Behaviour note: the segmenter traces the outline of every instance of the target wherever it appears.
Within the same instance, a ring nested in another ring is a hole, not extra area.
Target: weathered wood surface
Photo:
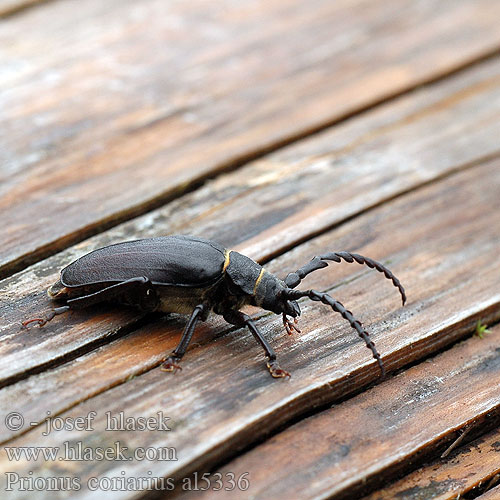
[[[362,500],[391,500],[396,498],[400,500],[420,500],[424,498],[428,500],[453,500],[475,491],[480,491],[496,484],[496,475],[500,473],[499,451],[500,447],[500,431],[498,428],[493,431],[471,442],[455,448],[447,458],[440,458],[421,468],[397,482],[366,497]],[[489,371],[485,379],[489,379],[493,384],[499,380],[493,380]],[[456,352],[456,349],[451,349],[449,353]],[[470,430],[474,426],[470,426],[465,431]],[[494,330],[498,331],[498,327]]]
[[[0,270],[4,276],[112,224],[153,208],[201,179],[327,125],[430,80],[436,79],[498,50],[500,5],[496,0],[401,1],[396,8],[390,2],[342,0],[243,2],[170,2],[147,0],[140,2],[80,0],[76,10],[73,2],[51,2],[8,19],[0,25],[0,83],[1,187],[0,212],[8,223],[0,243]]]
[[[0,0],[0,19],[8,17],[19,13],[24,10],[35,6],[42,3],[50,1],[51,0]]]
[[[478,496],[478,500],[498,500],[500,497],[500,486],[495,486],[497,487],[493,488],[479,497]]]
[[[119,475],[122,470],[129,476],[141,477],[152,471],[153,476],[179,477],[199,468],[208,467],[318,405],[332,402],[378,379],[378,369],[363,344],[346,325],[323,307],[304,302],[303,333],[288,338],[274,316],[264,316],[258,323],[278,351],[282,365],[292,371],[292,380],[270,382],[261,351],[246,331],[229,332],[220,336],[208,328],[195,338],[199,344],[187,352],[182,373],[170,377],[158,369],[151,370],[88,400],[61,415],[65,417],[97,413],[93,432],[59,431],[43,437],[41,426],[9,442],[10,446],[36,445],[61,446],[64,441],[82,441],[84,446],[120,441],[131,450],[141,446],[168,446],[177,448],[178,460],[174,462],[87,462],[78,470],[83,482],[95,475]],[[270,263],[269,270],[290,269],[335,242],[341,248],[349,242],[351,249],[389,261],[408,289],[409,303],[405,309],[398,306],[397,292],[376,273],[351,268],[354,275],[332,290],[333,294],[349,306],[368,326],[388,368],[394,370],[434,352],[470,333],[479,317],[486,322],[498,319],[500,310],[499,279],[497,260],[500,227],[495,223],[499,207],[500,161],[495,160],[461,172],[392,201],[308,242]],[[479,344],[478,353],[465,351],[460,363],[452,356],[455,369],[438,367],[439,376],[450,383],[442,398],[463,396],[452,390],[464,377],[470,385],[466,406],[455,403],[460,410],[451,414],[461,421],[448,424],[441,437],[479,416],[483,416],[498,406],[497,386],[484,377],[485,372],[496,378],[497,360],[486,346],[497,339],[495,334]],[[172,418],[173,431],[166,433],[104,432],[105,411],[117,412],[124,409],[129,416],[150,415],[160,411]],[[3,453],[1,467],[24,474],[28,472],[67,475],[75,469],[72,462],[7,462]],[[80,377],[93,377],[93,367],[97,366],[96,381],[102,377],[105,367],[95,360],[104,354],[104,363],[112,361],[107,372],[130,374],[128,367],[140,358],[129,345],[129,358],[107,357],[105,345],[88,366],[88,372]],[[51,401],[66,398],[64,384],[71,364],[46,374],[47,389],[52,388]],[[343,268],[331,266],[308,277],[308,283],[321,289],[329,288]],[[164,331],[165,324],[159,322],[148,324],[120,342],[139,335],[145,345]],[[377,388],[385,393],[396,384],[390,382]],[[379,402],[390,410],[392,406],[388,395]],[[75,392],[77,385],[73,372],[73,382],[65,389]],[[60,391],[53,392],[56,379],[63,385]],[[430,363],[424,370],[426,376],[433,370]],[[87,496],[84,490],[71,496]],[[109,498],[125,496],[109,492]],[[157,349],[156,364],[163,350]],[[37,405],[48,399],[40,396]],[[47,407],[41,404],[38,415]]]
[[[354,120],[282,150],[222,177],[162,208],[93,238],[43,261],[3,281],[0,297],[0,314],[4,321],[0,328],[0,384],[6,383],[49,364],[53,365],[95,347],[95,343],[131,328],[138,317],[134,312],[97,309],[95,314],[76,313],[70,318],[57,318],[46,328],[27,333],[18,327],[22,321],[51,307],[44,290],[57,278],[59,269],[77,257],[96,247],[127,239],[182,232],[206,236],[231,247],[235,246],[257,260],[265,261],[308,238],[407,191],[499,154],[500,118],[500,61],[494,59],[443,82],[432,85],[367,113],[362,119]],[[295,260],[276,270],[281,276],[289,269],[303,263]],[[325,245],[329,249],[341,249],[339,242],[333,240]],[[352,271],[339,269],[335,275],[341,278]],[[347,239],[343,245],[352,249],[353,243]],[[317,248],[315,252],[322,253],[326,248]]]
[[[230,471],[237,477],[249,470],[250,487],[246,492],[209,491],[196,493],[196,498],[251,498],[255,499],[282,498],[299,499],[322,498],[359,498],[359,491],[375,482],[383,485],[387,480],[387,473],[393,474],[410,460],[433,452],[437,457],[456,436],[456,431],[466,426],[486,426],[493,412],[499,422],[500,406],[497,387],[500,382],[500,327],[495,327],[491,334],[482,340],[474,337],[394,377],[390,380],[328,410],[301,421],[227,464],[219,471],[223,476]],[[481,455],[480,462],[472,469],[462,469],[462,474],[470,476],[483,474],[482,479],[493,476],[500,467],[497,442],[489,454]],[[436,497],[430,487],[404,496],[402,490],[390,490],[386,497],[375,494],[369,500],[386,498],[411,499],[455,498],[460,491]],[[436,493],[450,486],[449,467],[430,483]],[[187,493],[180,498],[193,498],[195,494]],[[450,467],[458,468],[454,462]]]

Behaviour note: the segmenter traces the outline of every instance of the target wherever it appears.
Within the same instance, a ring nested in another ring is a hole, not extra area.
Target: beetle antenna
[[[377,362],[381,371],[381,377],[385,379],[385,368],[382,359],[368,333],[363,327],[360,321],[354,318],[351,312],[344,307],[340,302],[334,299],[327,293],[314,290],[308,290],[304,291],[300,290],[293,290],[289,289],[284,292],[290,299],[297,299],[306,296],[315,301],[319,301],[327,305],[330,305],[333,311],[340,313],[343,318],[347,320],[352,328],[356,330],[359,336],[364,340],[367,347],[372,351],[373,357]]]
[[[364,264],[384,274],[387,279],[391,280],[393,284],[399,291],[401,295],[403,306],[406,301],[406,296],[404,288],[392,272],[386,267],[380,263],[370,258],[354,253],[344,251],[340,252],[335,252],[313,257],[311,261],[293,273],[288,274],[284,281],[289,288],[294,288],[299,285],[302,280],[309,274],[314,271],[329,266],[327,261],[340,262],[343,260],[349,263],[356,262],[360,264]]]

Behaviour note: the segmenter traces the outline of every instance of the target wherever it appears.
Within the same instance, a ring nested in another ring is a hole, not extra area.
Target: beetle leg
[[[223,316],[226,321],[237,326],[247,326],[254,337],[257,340],[264,350],[268,359],[267,363],[267,367],[271,375],[275,378],[291,377],[289,372],[280,368],[276,358],[276,354],[265,338],[262,336],[255,323],[249,316],[239,311],[227,311]]]
[[[26,328],[28,324],[33,322],[37,322],[39,327],[43,326],[48,322],[52,320],[55,316],[63,313],[68,311],[71,308],[68,306],[60,306],[62,307],[55,308],[44,316],[39,318],[35,318],[28,320],[22,322],[22,327]]]
[[[291,374],[287,371],[280,368],[276,360],[269,360],[266,364],[267,367],[270,373],[273,378],[284,378],[286,377],[291,378]]]
[[[161,366],[161,371],[170,372],[175,372],[182,369],[178,363],[184,355],[194,332],[196,325],[205,311],[206,307],[202,304],[195,307],[188,322],[185,327],[180,341],[178,345],[168,358],[167,357]]]
[[[138,304],[144,311],[153,311],[158,306],[158,298],[151,282],[147,277],[135,277],[125,281],[115,284],[90,294],[67,300],[66,304],[72,309],[83,308],[106,301],[111,301],[118,297],[127,299],[132,304]]]
[[[37,322],[40,327],[44,326],[47,322],[53,319],[56,315],[61,314],[71,309],[75,309],[84,308],[99,303],[121,297],[128,299],[130,303],[140,305],[141,309],[148,311],[152,311],[157,308],[158,300],[157,295],[150,280],[144,277],[136,277],[114,285],[107,287],[96,292],[79,297],[67,300],[65,306],[59,307],[52,310],[43,317],[31,319],[23,322],[21,326],[25,327],[32,322]]]

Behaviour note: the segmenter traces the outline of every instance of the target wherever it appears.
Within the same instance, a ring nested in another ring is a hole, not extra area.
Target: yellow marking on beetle
[[[223,273],[225,272],[230,262],[230,255],[231,251],[225,250],[225,261],[223,267]]]
[[[255,295],[257,288],[263,276],[266,271],[263,267],[256,281],[254,286],[253,293]]]

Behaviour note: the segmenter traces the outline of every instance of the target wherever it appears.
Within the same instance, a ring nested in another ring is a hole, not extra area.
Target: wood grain
[[[35,474],[78,474],[84,483],[91,476],[124,474],[128,477],[143,477],[151,470],[153,476],[181,477],[193,471],[209,467],[317,406],[336,401],[378,379],[378,370],[363,344],[338,317],[326,315],[326,309],[305,301],[302,334],[289,338],[273,316],[263,317],[258,324],[279,353],[281,364],[292,371],[292,380],[272,380],[264,367],[262,352],[247,332],[240,330],[219,336],[207,329],[185,356],[183,372],[171,377],[157,369],[148,371],[102,393],[61,414],[65,417],[86,415],[90,410],[97,413],[93,432],[58,431],[44,437],[42,425],[10,441],[9,446],[61,446],[64,441],[82,441],[83,446],[110,445],[117,440],[132,450],[140,446],[174,447],[178,453],[176,462],[131,461],[127,462],[88,461],[77,465],[71,462],[9,462],[3,453],[1,467],[24,475],[31,469]],[[342,276],[342,267],[331,266],[319,273],[313,273],[304,285],[326,289],[350,307],[368,327],[388,368],[394,370],[435,352],[469,334],[479,318],[487,322],[498,318],[500,302],[497,259],[500,227],[494,223],[499,206],[500,164],[498,160],[468,170],[421,189],[360,216],[338,228],[304,244],[269,264],[270,271],[292,269],[312,255],[335,244],[342,248],[348,241],[351,249],[388,262],[407,287],[410,299],[407,309],[397,308],[397,292],[376,273],[358,269],[340,285],[332,287],[336,276]],[[444,439],[461,426],[498,407],[497,386],[484,376],[498,377],[497,334],[468,344],[462,358],[455,353],[448,368],[439,365],[439,375],[449,385],[442,397],[468,398],[469,404],[463,409],[458,398],[453,403],[460,411],[447,413],[458,421],[437,418],[436,423],[447,423],[440,436]],[[161,410],[172,419],[172,432],[105,432],[105,411],[118,412],[124,409],[131,416],[150,416]],[[64,372],[59,371],[53,379],[45,378],[47,390],[51,389],[51,403],[64,398]],[[143,343],[148,344],[152,332],[164,329],[163,324],[149,324],[129,337],[141,334]],[[391,413],[391,394],[378,399],[380,409]],[[118,358],[109,369],[122,374],[127,360]],[[466,380],[470,392],[452,391]],[[45,397],[38,400],[38,415],[43,415]],[[434,368],[430,363],[421,369],[427,378]],[[421,388],[425,397],[432,397],[437,382],[428,395],[425,384]],[[379,388],[386,392],[394,386],[390,381]],[[124,498],[124,493],[109,493],[109,498]],[[93,361],[84,377],[93,377]],[[62,389],[53,391],[59,374]],[[88,494],[83,490],[72,494],[74,498]],[[381,430],[383,419],[372,429]],[[409,446],[403,449],[409,454],[415,451]],[[407,385],[415,390],[411,376]],[[70,384],[68,391],[74,391],[77,386]],[[356,475],[349,484],[356,484]],[[11,400],[6,407],[14,408]]]
[[[498,24],[500,4],[495,0],[400,1],[396,12],[390,3],[382,1],[275,0],[261,3],[250,0],[223,4],[216,2],[169,2],[146,0],[140,2],[80,0],[76,10],[73,2],[52,2],[8,19],[0,27],[0,56],[3,62],[0,80],[0,135],[4,138],[0,154],[0,211],[7,222],[0,245],[0,270],[2,277],[111,225],[162,204],[199,181],[359,111],[423,83],[441,77],[497,51],[500,43]]]
[[[220,490],[196,493],[196,498],[210,499],[215,498],[229,499],[247,498],[262,499],[284,497],[292,499],[338,498],[359,498],[358,492],[372,483],[383,484],[387,481],[386,473],[393,474],[410,461],[433,452],[438,455],[456,436],[456,431],[466,426],[480,426],[485,425],[493,412],[499,413],[498,385],[500,381],[500,327],[495,327],[487,338],[481,339],[474,337],[364,393],[319,414],[301,421],[227,464],[219,471],[223,476],[230,471],[237,477],[247,471],[251,488],[244,492]],[[427,486],[409,488],[407,493],[401,489],[390,489],[385,497],[375,493],[370,499],[455,499],[460,492],[470,490],[472,484],[495,474],[500,468],[498,460],[498,440],[494,444],[491,440],[484,442],[485,455],[476,449],[465,455],[461,469],[455,458],[452,464],[427,478],[430,482]],[[193,498],[195,493],[188,493],[179,498]]]
[[[261,261],[265,261],[292,246],[375,206],[425,184],[498,154],[500,130],[500,60],[493,60],[446,81],[424,88],[314,137],[291,146],[229,174],[223,175],[195,191],[159,209],[82,243],[37,264],[0,283],[0,315],[3,319],[0,329],[0,379],[2,384],[54,364],[96,348],[100,342],[125,334],[133,328],[138,315],[131,311],[100,308],[59,318],[42,330],[20,331],[20,322],[52,307],[44,291],[57,277],[60,269],[76,258],[97,247],[124,240],[173,233],[189,233],[211,238]],[[282,270],[296,267],[303,263],[297,259],[284,264]],[[348,238],[341,244],[352,249],[354,241]],[[341,248],[338,242],[327,242],[327,248]],[[340,279],[354,270],[338,270]],[[322,253],[326,249],[317,247],[315,251]]]
[[[0,0],[0,19],[9,17],[13,15],[18,14],[22,11],[38,5],[39,4],[47,2],[52,0]]]
[[[478,500],[497,500],[500,496],[500,486],[497,486],[478,497],[477,496]]]
[[[399,500],[418,500],[424,498],[430,500],[456,500],[458,496],[463,496],[470,492],[474,493],[479,489],[486,486],[500,471],[500,463],[498,457],[500,442],[500,429],[495,430],[465,445],[456,448],[448,458],[437,460],[419,469],[393,484],[366,497],[362,500],[388,500],[397,498]],[[487,378],[491,379],[488,374]]]

